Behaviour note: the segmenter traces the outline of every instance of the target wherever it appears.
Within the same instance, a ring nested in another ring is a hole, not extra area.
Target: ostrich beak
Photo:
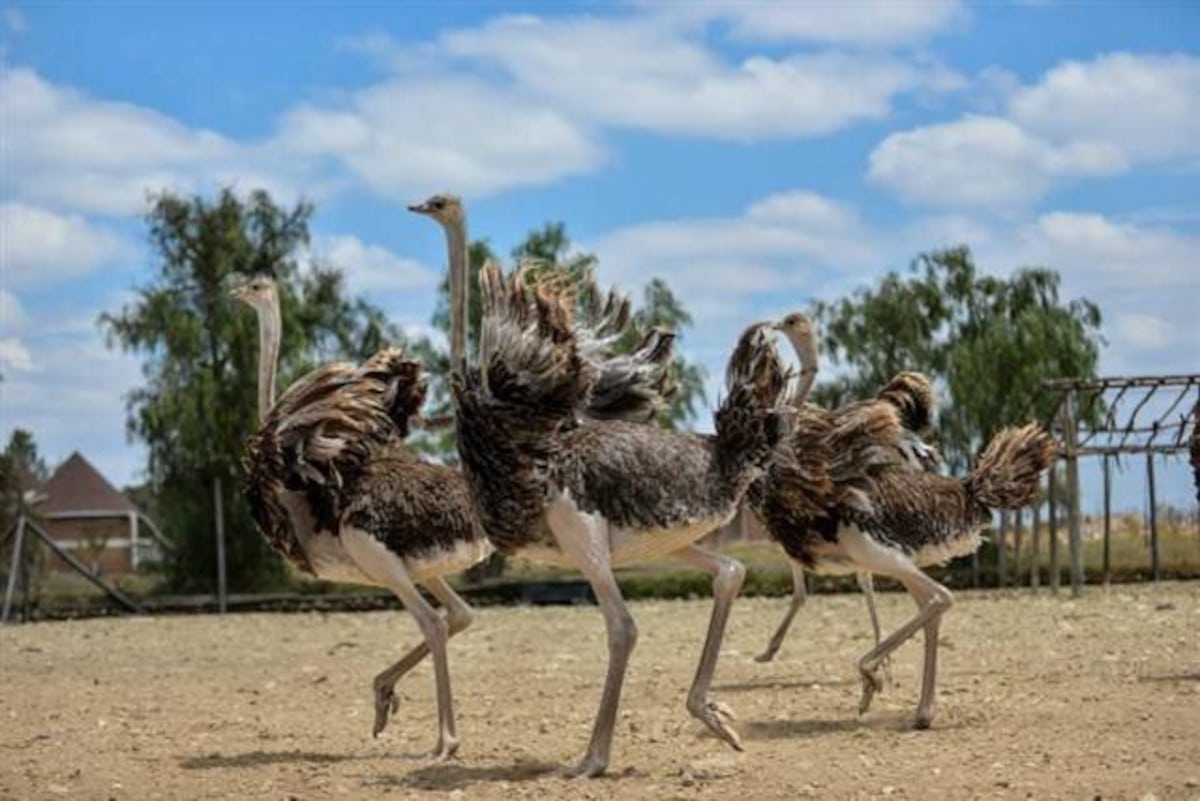
[[[427,201],[421,203],[411,204],[407,206],[408,211],[420,214],[432,214],[433,209],[429,202]]]

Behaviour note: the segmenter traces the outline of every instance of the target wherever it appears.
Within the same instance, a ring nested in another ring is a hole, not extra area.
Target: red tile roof
[[[132,502],[116,489],[78,452],[74,453],[56,469],[48,481],[40,487],[40,494],[47,496],[47,500],[36,508],[39,513],[47,516],[76,512],[110,512],[115,515],[137,511]]]

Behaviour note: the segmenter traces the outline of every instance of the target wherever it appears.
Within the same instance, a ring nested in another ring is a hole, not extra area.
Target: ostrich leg
[[[692,715],[702,722],[719,737],[737,750],[743,750],[740,737],[730,724],[737,718],[727,705],[709,699],[709,692],[731,606],[741,588],[745,574],[745,567],[738,561],[695,545],[692,545],[672,556],[677,559],[709,573],[713,579],[713,609],[706,638],[691,690],[688,695],[687,706]]]
[[[343,527],[340,538],[344,547],[356,564],[369,578],[391,589],[415,618],[433,658],[439,723],[438,741],[429,756],[439,760],[452,756],[459,746],[453,709],[446,650],[448,635],[448,624],[424,598],[413,582],[402,560],[385,547],[369,533],[349,527]]]
[[[430,653],[429,645],[423,640],[400,659],[376,676],[373,683],[375,699],[375,718],[372,735],[377,737],[386,727],[390,714],[396,714],[399,702],[394,691],[397,682]],[[470,607],[450,586],[442,577],[434,577],[421,582],[445,608],[449,638],[464,630],[473,622],[473,614]]]
[[[865,571],[861,571],[856,574],[857,582],[864,597],[868,611],[873,631],[875,645],[879,645],[881,638],[881,628],[876,608],[874,587],[872,573]],[[887,683],[891,685],[892,681],[890,669],[891,662],[890,657],[886,657],[881,664],[881,670]]]
[[[602,517],[581,512],[569,498],[559,498],[546,507],[546,520],[553,535],[564,554],[589,582],[604,616],[608,638],[609,661],[599,709],[585,755],[577,765],[562,772],[566,777],[593,777],[604,773],[609,762],[616,717],[623,683],[629,659],[637,641],[637,627],[625,605],[611,568],[607,522]]]
[[[932,720],[936,693],[937,638],[941,617],[954,601],[950,591],[921,572],[906,555],[877,542],[856,528],[846,528],[839,531],[839,543],[858,566],[873,573],[888,575],[900,581],[915,599],[919,612],[860,658],[859,667],[863,688],[860,704],[860,715],[868,710],[873,696],[883,685],[877,673],[884,659],[919,630],[925,629],[925,654],[921,694],[915,721],[916,728],[928,728]]]
[[[783,618],[764,651],[755,657],[756,661],[763,663],[771,661],[779,650],[786,635],[799,609],[806,603],[807,595],[805,576],[803,567],[798,561],[790,561],[793,584],[793,591],[789,607]]]

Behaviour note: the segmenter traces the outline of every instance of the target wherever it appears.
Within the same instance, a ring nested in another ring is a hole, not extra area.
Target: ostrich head
[[[774,328],[784,334],[789,339],[802,362],[802,366],[815,365],[817,357],[817,339],[815,330],[809,318],[801,312],[791,312],[774,324]]]
[[[275,282],[270,276],[260,275],[251,278],[236,286],[228,292],[231,297],[244,303],[259,311],[269,310],[277,304],[277,291]]]
[[[462,222],[464,218],[463,206],[460,199],[455,195],[447,193],[440,193],[432,196],[423,202],[408,206],[409,211],[431,217],[443,225]]]
[[[773,325],[775,329],[783,333],[790,340],[801,366],[799,382],[792,395],[792,403],[797,407],[806,400],[814,382],[818,368],[818,347],[815,329],[807,316],[800,312],[791,312]]]
[[[812,337],[814,333],[811,322],[807,316],[800,312],[792,312],[774,324],[774,328],[782,332],[791,339]]]

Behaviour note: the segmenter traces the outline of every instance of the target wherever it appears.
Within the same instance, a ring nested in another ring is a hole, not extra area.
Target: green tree
[[[919,255],[906,274],[888,273],[875,287],[859,289],[847,298],[815,304],[815,316],[821,327],[823,349],[834,362],[847,364],[849,372],[822,387],[816,398],[823,403],[836,403],[870,395],[898,371],[912,368],[930,374],[945,395],[938,438],[950,465],[961,468],[999,427],[1033,418],[1046,420],[1053,412],[1054,397],[1042,391],[1041,382],[1049,378],[1094,376],[1103,339],[1100,335],[1101,314],[1097,306],[1086,299],[1061,300],[1059,274],[1046,268],[1022,268],[1006,278],[980,274],[966,246]]]
[[[308,242],[312,206],[302,202],[291,208],[280,207],[262,190],[242,197],[225,188],[215,198],[183,197],[168,193],[154,197],[146,218],[156,263],[154,279],[137,289],[137,299],[117,312],[100,315],[110,345],[143,355],[145,383],[127,396],[129,434],[148,446],[147,483],[156,500],[164,532],[175,544],[165,563],[169,585],[181,591],[209,591],[215,579],[214,480],[222,482],[229,588],[235,590],[257,589],[284,577],[281,564],[255,529],[242,499],[240,459],[245,438],[258,425],[255,399],[258,352],[255,315],[226,296],[231,284],[248,275],[270,273],[278,282],[282,310],[281,387],[314,364],[336,358],[361,358],[397,335],[379,310],[347,295],[340,272],[320,264],[302,272],[297,261]]]

